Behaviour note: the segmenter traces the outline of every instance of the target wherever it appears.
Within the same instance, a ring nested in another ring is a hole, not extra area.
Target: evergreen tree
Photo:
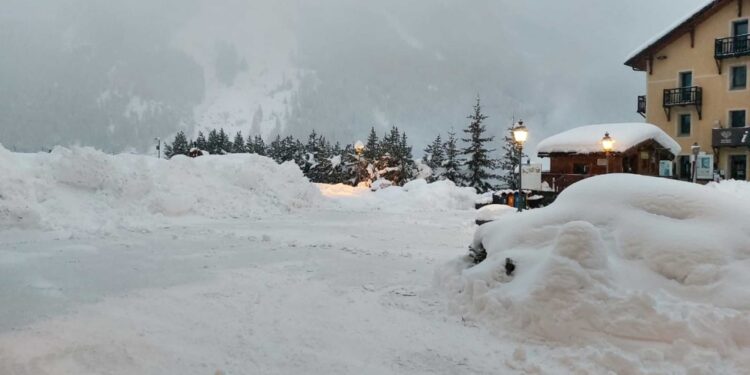
[[[219,134],[216,129],[213,129],[209,132],[206,146],[206,150],[211,154],[220,154],[220,148],[221,150]]]
[[[445,159],[443,165],[444,170],[443,174],[444,178],[452,181],[458,185],[462,184],[461,177],[461,165],[463,164],[463,160],[461,159],[460,152],[457,147],[457,140],[454,132],[449,132],[448,135],[449,135],[448,139],[443,146],[444,146]]]
[[[282,141],[280,135],[277,135],[275,139],[270,144],[267,150],[268,156],[280,164],[282,163],[282,151],[281,149],[282,145]]]
[[[253,152],[261,156],[267,156],[268,154],[268,149],[263,139],[260,135],[256,135],[253,140],[253,143],[252,148]]]
[[[480,101],[479,97],[474,107],[474,113],[467,117],[472,121],[464,132],[468,134],[468,138],[461,139],[469,144],[465,147],[462,153],[468,157],[464,164],[466,166],[465,181],[466,185],[473,187],[480,193],[486,192],[492,189],[491,179],[499,177],[492,173],[492,169],[496,167],[496,161],[490,158],[490,153],[494,151],[486,148],[485,144],[493,141],[494,137],[490,137],[484,136],[486,129],[484,122],[488,117],[482,114]]]
[[[241,131],[238,131],[235,136],[233,143],[232,141],[232,145],[231,152],[234,153],[245,153],[247,150],[245,146],[245,141],[241,133]]]
[[[368,136],[367,141],[363,155],[364,158],[372,162],[378,159],[381,155],[379,147],[380,142],[376,133],[374,127],[372,127],[369,135]]]
[[[444,174],[445,170],[444,166],[445,160],[445,150],[442,138],[439,134],[433,142],[425,148],[425,154],[422,161],[432,170],[432,175],[429,179],[430,182],[445,179]]]
[[[208,150],[208,146],[207,141],[202,131],[199,131],[198,136],[195,141],[194,143],[194,147],[199,149],[202,150]]]
[[[166,145],[165,150],[165,155],[168,159],[176,155],[187,155],[190,149],[190,145],[183,131],[179,131],[176,135],[171,145]]]
[[[232,150],[232,143],[230,140],[228,135],[224,132],[223,128],[221,128],[218,134],[218,152],[216,153],[222,154],[226,154],[231,152]]]

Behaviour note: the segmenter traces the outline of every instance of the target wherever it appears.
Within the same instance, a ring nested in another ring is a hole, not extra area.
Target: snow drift
[[[266,213],[287,211],[312,205],[320,195],[295,164],[278,165],[270,159],[254,155],[207,156],[194,159],[179,156],[167,161],[139,155],[108,155],[90,148],[57,148],[48,154],[25,154],[13,153],[0,146],[0,220],[0,230],[16,227],[49,230],[75,228],[90,231],[113,229],[119,226],[132,227],[152,218],[196,215],[213,218],[244,218],[259,217]]]
[[[750,261],[750,202],[728,193],[750,189],[746,182],[708,187],[676,181],[631,175],[607,175],[584,180],[564,191],[555,203],[547,208],[504,216],[478,229],[473,246],[486,248],[487,260],[473,268],[466,259],[457,260],[438,270],[437,279],[440,286],[449,292],[459,313],[495,326],[520,330],[537,338],[570,345],[597,345],[596,350],[615,346],[623,356],[616,373],[640,373],[643,361],[654,361],[691,369],[692,373],[733,373],[750,365]],[[504,268],[506,258],[514,259],[517,267],[513,276],[506,276]],[[661,367],[667,372],[675,368]]]
[[[365,211],[374,210],[396,212],[411,212],[465,210],[472,210],[478,196],[474,188],[458,187],[451,181],[447,180],[428,183],[422,179],[418,179],[406,183],[403,187],[391,186],[379,189],[373,192],[367,187],[354,187],[342,184],[334,185],[318,184],[325,197],[334,198],[330,203],[349,210]]]

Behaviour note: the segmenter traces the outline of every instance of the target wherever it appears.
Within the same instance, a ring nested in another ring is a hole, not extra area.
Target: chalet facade
[[[630,56],[625,64],[637,71],[645,71],[647,79],[646,95],[638,97],[637,110],[648,122],[656,125],[679,142],[682,151],[677,157],[676,173],[679,178],[689,179],[691,175],[691,146],[697,143],[702,151],[714,157],[714,167],[725,178],[748,180],[748,160],[750,156],[750,131],[748,118],[750,109],[750,85],[748,81],[748,71],[750,63],[750,38],[748,24],[750,16],[750,0],[714,0],[689,16],[675,27],[658,36]]]
[[[655,125],[643,123],[626,123],[622,124],[610,124],[592,125],[575,128],[548,138],[538,144],[538,157],[550,158],[550,170],[542,173],[542,179],[554,192],[559,192],[576,182],[589,177],[610,173],[630,173],[653,176],[660,176],[660,168],[666,162],[671,168],[672,162],[681,152],[680,145],[665,132]],[[605,152],[602,146],[602,139],[608,134],[614,142],[610,152]]]

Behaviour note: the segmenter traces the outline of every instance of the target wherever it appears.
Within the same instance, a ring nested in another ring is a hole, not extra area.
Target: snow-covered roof
[[[633,60],[646,50],[649,49],[668,37],[681,26],[695,20],[696,21],[700,21],[702,20],[700,16],[716,6],[726,2],[726,0],[706,0],[696,9],[691,11],[679,19],[662,32],[656,35],[648,40],[628,55],[626,59],[626,64],[631,66],[635,64]]]
[[[601,140],[607,132],[615,140],[613,152],[623,152],[648,140],[653,140],[671,151],[674,155],[678,155],[681,150],[679,144],[660,128],[652,124],[644,123],[615,123],[611,124],[602,124],[583,126],[566,131],[550,137],[539,143],[538,150],[539,154],[560,153],[579,153],[584,154],[602,152]]]

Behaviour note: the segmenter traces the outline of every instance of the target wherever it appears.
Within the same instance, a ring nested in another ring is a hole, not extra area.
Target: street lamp
[[[528,138],[528,129],[524,126],[523,121],[519,121],[519,122],[515,124],[512,130],[514,140],[516,144],[518,149],[519,159],[519,199],[523,201],[518,203],[518,210],[520,213],[523,209],[523,204],[525,204],[525,199],[522,198],[523,194],[522,181],[522,168],[523,146]]]
[[[696,141],[691,147],[693,158],[692,183],[697,183],[697,160],[700,153],[701,147]]]
[[[615,142],[608,132],[606,132],[604,137],[603,137],[601,142],[603,150],[604,150],[606,159],[606,174],[610,173],[609,172],[609,154],[613,151]]]
[[[157,158],[161,159],[161,139],[158,137],[154,138],[154,140],[157,143],[156,148],[157,154]]]

